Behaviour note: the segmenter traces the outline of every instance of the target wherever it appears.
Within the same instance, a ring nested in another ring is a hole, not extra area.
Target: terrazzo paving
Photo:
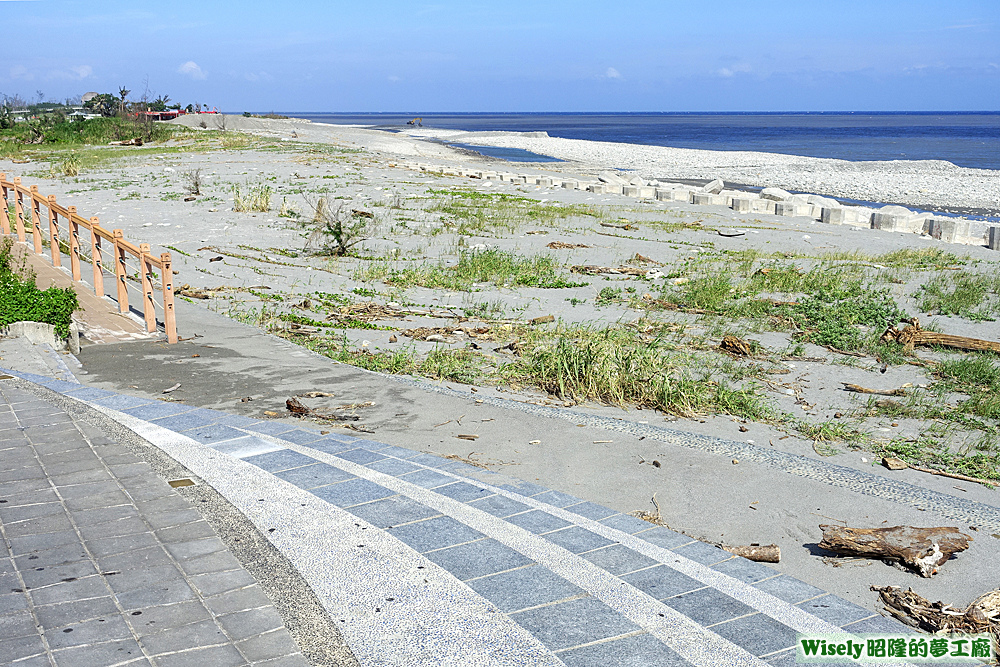
[[[793,665],[796,633],[867,632],[911,633],[905,626],[768,568],[667,529],[572,496],[456,461],[349,435],[329,434],[276,421],[263,421],[175,403],[138,398],[37,375],[11,373],[93,407],[163,450],[236,506],[285,555],[315,591],[362,665]]]

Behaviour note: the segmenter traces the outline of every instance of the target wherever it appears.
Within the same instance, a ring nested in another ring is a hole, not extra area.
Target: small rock
[[[441,334],[432,334],[427,336],[425,340],[429,342],[435,342],[446,343],[450,342],[448,338]]]
[[[906,462],[894,457],[883,457],[882,462],[883,466],[890,470],[901,470],[909,467]]]
[[[702,191],[711,194],[717,194],[721,193],[725,186],[723,181],[719,179],[715,179],[702,187]]]
[[[554,322],[555,320],[554,315],[549,315],[541,316],[531,319],[529,323],[532,325],[536,325],[541,324]]]
[[[737,465],[739,463],[738,459],[732,459],[732,463],[733,465]]]
[[[399,340],[398,339],[395,335],[391,335],[388,340],[389,343],[395,343]]]
[[[535,445],[539,444],[542,442],[539,440],[533,440],[528,442],[528,444]]]

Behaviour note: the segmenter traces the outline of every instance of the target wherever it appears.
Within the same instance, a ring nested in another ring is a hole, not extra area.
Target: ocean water
[[[593,114],[589,113],[427,114],[422,115],[423,127],[475,131],[544,131],[556,137],[714,150],[745,150],[850,160],[945,160],[960,166],[1000,170],[1000,113],[731,113]],[[286,113],[291,116],[335,124],[359,124],[392,131],[407,127],[406,122],[419,114],[381,113],[362,114]]]

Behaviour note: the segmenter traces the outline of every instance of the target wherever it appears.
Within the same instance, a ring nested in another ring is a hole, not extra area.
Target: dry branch
[[[939,601],[933,603],[909,589],[905,591],[895,586],[871,586],[871,590],[879,593],[879,600],[887,613],[906,625],[931,633],[965,633],[970,634],[991,633],[995,645],[1000,642],[1000,590],[991,591],[981,596],[971,603],[964,611]]]
[[[908,353],[913,350],[915,346],[937,346],[948,347],[968,351],[987,351],[1000,353],[1000,342],[994,342],[985,340],[926,331],[921,328],[918,320],[914,317],[909,325],[901,329],[890,327],[881,337],[883,342],[895,341],[903,346]]]
[[[827,525],[820,525],[823,535],[820,547],[839,554],[901,561],[917,571],[924,577],[931,577],[953,554],[966,550],[972,540],[970,536],[960,532],[957,527],[940,527],[920,528],[909,526],[898,526],[886,528],[866,529]]]
[[[905,390],[903,388],[899,388],[891,390],[880,390],[867,388],[859,385],[843,382],[845,391],[864,394],[888,396],[906,396]]]

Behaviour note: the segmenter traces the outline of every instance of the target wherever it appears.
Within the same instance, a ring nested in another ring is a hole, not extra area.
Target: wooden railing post
[[[164,323],[168,344],[172,344],[177,342],[177,337],[174,307],[174,297],[172,279],[172,259],[170,253],[161,253],[160,257],[162,274],[161,281],[163,294],[162,298],[164,315]]]
[[[151,249],[150,244],[146,243],[142,243],[139,247],[140,251],[139,261],[141,284],[143,295],[143,313],[146,325],[147,332],[152,333],[156,331],[155,304],[153,297],[153,290],[151,277],[152,267],[149,257]]]
[[[78,224],[74,218],[77,210],[75,206],[68,207],[69,239],[69,250],[71,265],[72,280],[76,281],[81,281],[79,230]]]
[[[49,227],[49,237],[52,262],[54,267],[61,267],[61,256],[57,214],[55,213],[56,195],[49,195],[47,198],[48,206],[47,204]]]
[[[119,310],[120,314],[127,314],[129,310],[129,304],[127,286],[126,249],[119,245],[119,240],[123,240],[123,231],[120,229],[115,229],[112,233],[114,240],[114,260]]]
[[[0,218],[0,229],[4,236],[9,235],[11,231],[9,213],[9,206],[8,189],[6,185],[6,173],[0,173],[0,183],[4,183],[0,186],[0,190],[2,190],[3,206],[3,214]]]
[[[43,252],[43,248],[40,221],[40,203],[37,198],[38,196],[38,189],[37,185],[30,186],[31,198],[31,209],[33,245],[35,254],[40,256]]]
[[[22,194],[19,188],[21,181],[20,177],[15,177],[13,181],[14,185],[15,202],[15,227],[19,242],[25,243],[25,232],[23,214],[23,203]]]
[[[97,231],[99,228],[99,217],[90,217],[90,226],[92,252],[93,284],[96,296],[100,297],[104,297],[103,269],[101,265],[102,258],[101,247],[101,239]]]

